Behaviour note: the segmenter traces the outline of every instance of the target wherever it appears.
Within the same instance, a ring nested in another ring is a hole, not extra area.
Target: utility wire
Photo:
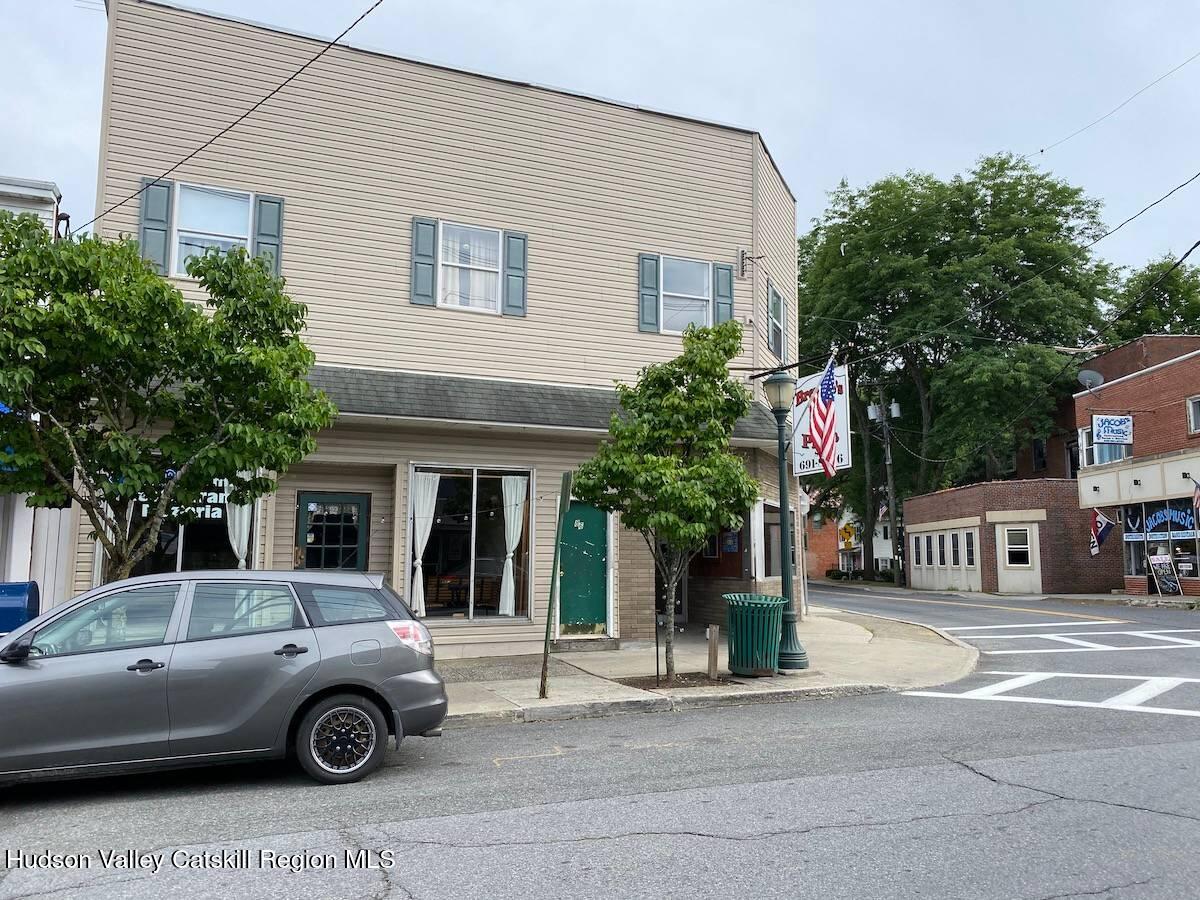
[[[1027,415],[1029,411],[1038,401],[1035,396],[1016,416],[1009,420],[982,443],[970,450],[948,458],[930,458],[914,452],[900,441],[901,447],[918,460],[936,464],[945,464],[971,458]],[[1097,332],[1097,336],[1104,334],[1126,317],[1138,309],[1141,303],[1171,272],[1180,267],[1183,263],[1200,245],[1198,240],[1150,285],[1121,311],[1111,319]],[[1069,360],[1051,379],[1052,382],[1064,375],[1073,364],[1075,360]]]
[[[1016,290],[1062,264],[1085,253],[1103,240],[1116,233],[1135,220],[1200,178],[1200,170],[1188,178],[1096,238],[1006,289],[980,307],[971,309],[961,315],[941,324],[938,328],[929,330],[878,351],[844,362],[849,365],[853,365],[890,354],[911,344],[944,331],[949,326],[970,318],[1009,296]],[[777,372],[808,365],[814,365],[821,360],[810,359],[754,373],[750,378],[760,378]],[[1013,346],[1020,341],[1012,340],[1007,346]],[[820,319],[820,316],[810,315],[808,319]]]
[[[139,196],[146,190],[172,174],[178,168],[198,155],[246,119],[314,64],[385,1],[375,0],[372,4],[338,35],[323,46],[316,54],[229,124],[198,147],[179,160],[154,179],[145,183],[136,191],[99,213],[90,220],[72,230],[70,234],[75,234]]]
[[[1199,51],[1141,88],[1112,109],[1098,118],[1054,142],[1036,151],[1037,156],[1063,144],[1109,118],[1143,93],[1200,57]],[[1036,154],[1032,152],[1023,155],[1021,159],[1027,159]]]

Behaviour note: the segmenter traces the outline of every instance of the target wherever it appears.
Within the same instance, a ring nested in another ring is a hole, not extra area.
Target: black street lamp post
[[[794,593],[792,566],[792,545],[789,484],[786,453],[790,442],[787,432],[787,416],[791,412],[796,382],[788,372],[777,372],[765,379],[764,386],[777,423],[779,500],[781,539],[781,552],[782,592],[787,601],[783,614],[779,660],[780,670],[799,670],[808,668],[809,662],[806,652],[798,638],[796,630],[797,616]]]

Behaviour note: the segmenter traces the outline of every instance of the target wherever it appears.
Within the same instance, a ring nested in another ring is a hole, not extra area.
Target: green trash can
[[[747,676],[772,676],[778,670],[783,611],[787,603],[785,597],[740,593],[722,595],[727,604],[728,665],[732,674]]]

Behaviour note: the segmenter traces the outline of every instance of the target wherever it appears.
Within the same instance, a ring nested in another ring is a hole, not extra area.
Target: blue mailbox
[[[0,635],[13,631],[39,615],[40,609],[39,590],[37,582],[25,582],[0,583]]]

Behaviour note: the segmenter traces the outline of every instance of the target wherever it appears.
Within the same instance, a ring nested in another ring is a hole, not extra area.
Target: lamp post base
[[[783,616],[779,657],[779,670],[802,670],[809,668],[809,662],[807,654],[800,642],[796,632],[797,617],[795,611],[789,607],[783,612]]]

